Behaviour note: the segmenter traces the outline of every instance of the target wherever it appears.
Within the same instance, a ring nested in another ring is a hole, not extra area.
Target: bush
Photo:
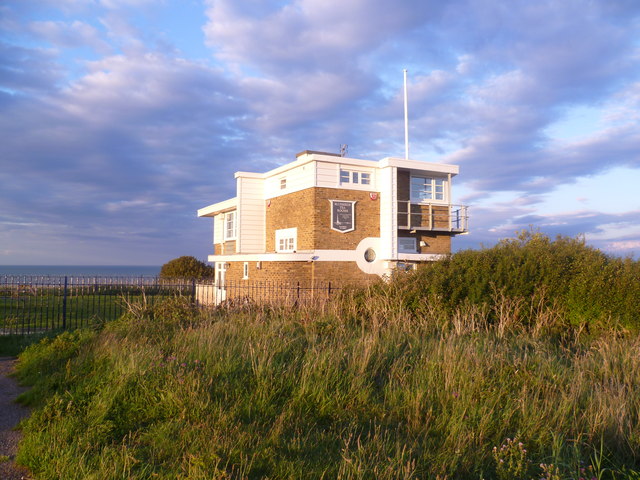
[[[415,310],[424,299],[438,299],[449,308],[446,314],[452,314],[460,305],[465,304],[494,306],[497,298],[519,299],[526,303],[543,299],[546,307],[561,306],[568,320],[575,325],[583,324],[590,327],[608,327],[615,324],[636,330],[640,328],[640,262],[627,258],[611,257],[592,247],[587,246],[583,239],[558,236],[554,241],[542,234],[530,231],[523,231],[514,239],[503,240],[494,247],[480,250],[469,250],[458,252],[445,261],[424,266],[413,275],[398,279],[408,307]]]
[[[199,260],[191,256],[182,256],[165,263],[161,268],[160,277],[170,279],[176,278],[191,279],[195,279],[199,280],[213,277],[215,272],[214,268]]]

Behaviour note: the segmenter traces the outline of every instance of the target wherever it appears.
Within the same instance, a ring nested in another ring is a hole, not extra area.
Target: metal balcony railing
[[[461,233],[466,233],[468,230],[468,221],[467,206],[446,204],[417,203],[413,203],[409,201],[398,201],[398,206],[397,221],[399,229],[422,231],[437,231]]]

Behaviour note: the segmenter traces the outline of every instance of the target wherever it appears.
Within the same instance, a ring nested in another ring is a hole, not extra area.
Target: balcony
[[[443,232],[464,233],[468,232],[468,221],[467,206],[459,205],[449,205],[420,203],[419,204],[408,201],[398,201],[398,210],[397,217],[398,229],[414,231],[436,231]]]

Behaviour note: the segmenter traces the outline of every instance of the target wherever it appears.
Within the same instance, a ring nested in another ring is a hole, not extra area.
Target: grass
[[[101,294],[92,294],[92,288],[74,288],[65,299],[61,292],[48,288],[36,288],[19,292],[15,290],[10,294],[0,295],[0,332],[13,334],[24,333],[33,333],[41,331],[63,328],[63,309],[66,316],[64,322],[65,328],[75,328],[87,326],[100,322],[114,320],[120,317],[127,309],[127,303],[145,301],[145,295],[140,293],[139,289],[132,293],[126,291],[126,287],[106,289]],[[150,290],[146,296],[152,302],[158,294],[158,291]],[[178,293],[166,290],[162,295],[168,296]]]
[[[562,305],[539,293],[526,299],[497,286],[485,303],[464,299],[453,309],[446,298],[428,297],[414,303],[417,275],[361,290],[345,291],[332,303],[287,307],[246,305],[239,309],[198,311],[180,297],[151,306],[137,303],[120,319],[96,329],[67,332],[26,348],[17,368],[22,381],[33,386],[21,399],[36,409],[24,426],[25,436],[17,458],[40,478],[291,479],[299,478],[376,479],[640,479],[640,336],[619,321],[609,325],[575,321]]]
[[[16,334],[10,335],[0,335],[0,356],[6,356],[13,357],[17,356],[29,346],[38,343],[44,338],[51,338],[61,333],[59,330],[41,333],[37,333],[28,335],[20,335]]]

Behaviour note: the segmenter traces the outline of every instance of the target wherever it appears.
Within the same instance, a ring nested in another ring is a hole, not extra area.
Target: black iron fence
[[[93,277],[71,276],[6,276],[0,276],[0,334],[26,334],[61,329],[71,329],[118,318],[127,310],[128,304],[143,301],[150,305],[162,298],[177,296],[186,296],[195,304],[202,307],[231,306],[250,302],[259,303],[298,304],[311,301],[324,301],[340,290],[330,283],[305,285],[298,282],[288,283],[232,281],[220,286],[212,280],[206,281],[161,279],[156,277]]]
[[[299,282],[278,282],[240,280],[226,281],[223,285],[215,282],[197,282],[195,298],[198,305],[202,306],[225,305],[235,305],[249,303],[263,304],[270,303],[291,305],[325,300],[337,293],[340,289],[330,282],[316,282],[312,285]]]
[[[152,303],[160,297],[187,295],[195,299],[195,281],[168,281],[153,277],[86,277],[64,276],[0,276],[0,334],[25,334],[51,330],[76,328],[98,322],[116,319],[127,309],[127,303],[144,300]]]

